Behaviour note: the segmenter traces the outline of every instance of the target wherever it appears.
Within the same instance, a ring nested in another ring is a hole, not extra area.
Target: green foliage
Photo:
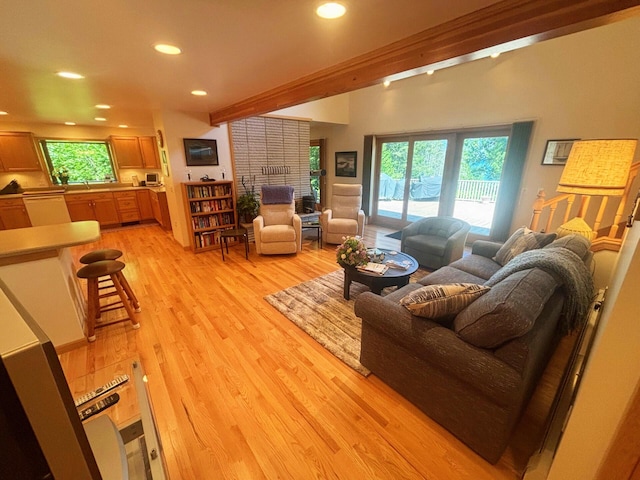
[[[320,170],[320,146],[310,146],[309,151],[310,170]],[[316,199],[319,199],[320,189],[320,177],[311,177],[310,182],[312,191],[315,192]]]
[[[50,162],[51,174],[67,171],[69,183],[81,183],[85,181],[94,182],[103,182],[106,176],[115,177],[109,152],[106,142],[87,142],[46,140],[41,143]]]
[[[463,147],[461,168],[459,178],[462,180],[475,180],[498,181],[500,180],[507,147],[508,137],[493,137],[471,138],[465,139]]]
[[[505,137],[490,137],[470,138],[464,139],[461,168],[459,178],[463,180],[500,180],[508,139],[505,135]],[[413,142],[413,153],[411,178],[416,179],[423,177],[441,177],[443,173],[448,142],[443,140],[417,140]],[[383,142],[381,153],[381,172],[396,180],[404,180],[406,176],[407,163],[409,152],[409,141],[400,142]]]

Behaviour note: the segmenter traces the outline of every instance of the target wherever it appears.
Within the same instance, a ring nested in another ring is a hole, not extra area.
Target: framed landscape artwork
[[[580,139],[561,139],[557,140],[548,140],[546,146],[542,161],[542,165],[565,165],[573,143]]]
[[[336,176],[343,177],[356,177],[357,161],[357,151],[352,151],[348,152],[335,152],[335,172]]]

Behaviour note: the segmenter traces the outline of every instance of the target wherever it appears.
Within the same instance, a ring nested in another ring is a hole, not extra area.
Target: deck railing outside
[[[496,202],[500,181],[466,180],[458,180],[458,188],[456,196],[456,200],[476,201],[487,202]]]

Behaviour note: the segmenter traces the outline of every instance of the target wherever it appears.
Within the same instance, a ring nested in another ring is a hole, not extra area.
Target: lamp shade
[[[591,140],[574,142],[557,188],[557,192],[587,195],[598,195],[619,196],[623,195],[635,151],[637,140],[621,139],[611,140]]]

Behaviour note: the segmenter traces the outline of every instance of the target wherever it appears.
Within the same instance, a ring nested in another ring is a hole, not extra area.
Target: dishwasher
[[[57,224],[71,222],[64,196],[60,194],[23,194],[23,200],[32,226],[39,226]]]

